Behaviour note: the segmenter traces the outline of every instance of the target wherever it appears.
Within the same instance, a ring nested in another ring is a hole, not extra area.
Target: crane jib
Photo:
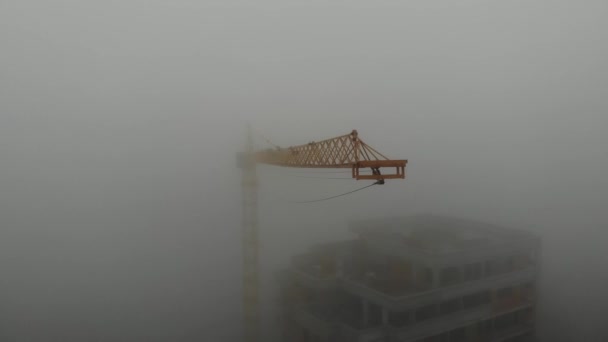
[[[352,168],[352,178],[359,180],[370,180],[401,179],[405,178],[405,168],[408,160],[394,160],[390,159],[370,146],[360,139],[356,130],[349,134],[317,142],[311,142],[306,144],[284,148],[279,147],[255,152],[248,158],[244,158],[250,163],[257,163],[296,168]],[[360,174],[361,169],[371,169],[373,174]]]

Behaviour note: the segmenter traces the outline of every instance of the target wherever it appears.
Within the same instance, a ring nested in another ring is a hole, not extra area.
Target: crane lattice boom
[[[367,179],[379,180],[405,177],[405,167],[408,160],[391,160],[361,140],[355,129],[349,134],[330,139],[287,148],[278,148],[255,152],[255,162],[260,163],[287,167],[308,168],[352,168],[352,177],[358,180]],[[380,174],[379,169],[383,167],[394,167],[396,172],[387,174]],[[362,175],[359,171],[364,168],[372,168],[373,174]]]

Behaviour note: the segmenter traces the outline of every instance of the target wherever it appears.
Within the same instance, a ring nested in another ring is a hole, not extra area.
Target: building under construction
[[[350,228],[355,237],[351,240],[316,246],[308,253],[294,257],[289,268],[281,273],[280,316],[284,341],[402,342],[417,341],[534,341],[536,289],[539,261],[540,240],[529,233],[461,219],[430,216],[414,216],[405,218],[373,220],[353,223]]]

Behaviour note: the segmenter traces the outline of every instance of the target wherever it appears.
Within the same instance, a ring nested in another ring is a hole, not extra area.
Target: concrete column
[[[344,257],[345,259],[344,253],[341,252],[337,254],[336,261],[336,277],[341,278],[343,277],[344,273]]]
[[[438,266],[434,265],[433,265],[431,269],[432,270],[431,275],[432,273],[432,288],[435,289],[439,287],[439,281],[440,271]]]
[[[389,312],[387,308],[386,307],[382,307],[382,324],[384,327],[388,327],[389,323]]]
[[[369,303],[367,300],[363,299],[362,298],[363,316],[363,327],[368,327],[369,323]]]
[[[467,341],[479,341],[479,337],[477,331],[477,323],[469,325],[466,328],[466,337]]]

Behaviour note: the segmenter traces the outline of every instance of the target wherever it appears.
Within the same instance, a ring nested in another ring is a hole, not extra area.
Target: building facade
[[[503,228],[472,221],[434,216],[412,216],[412,217],[363,221],[350,225],[355,239],[316,246],[307,253],[293,258],[289,268],[280,274],[280,320],[283,331],[283,340],[287,342],[318,342],[333,341],[351,342],[510,341],[534,341],[535,319],[540,242],[534,235],[521,231]]]

